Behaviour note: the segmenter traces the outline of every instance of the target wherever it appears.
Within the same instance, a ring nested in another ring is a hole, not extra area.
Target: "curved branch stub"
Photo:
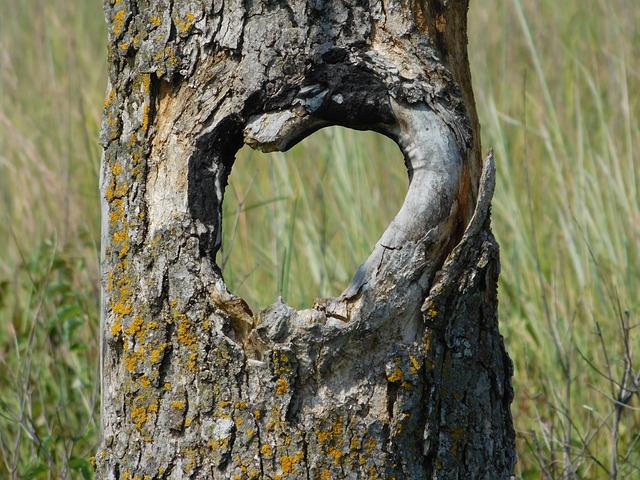
[[[400,271],[403,276],[422,279],[418,282],[426,289],[429,280],[442,261],[443,246],[447,246],[457,224],[457,202],[458,192],[463,173],[463,156],[449,127],[431,110],[424,104],[411,105],[393,101],[393,110],[398,122],[386,133],[396,140],[404,155],[410,178],[410,185],[401,209],[377,242],[373,252],[360,268],[351,283],[339,298],[347,300],[353,298],[360,292],[393,278],[396,283],[400,280],[397,276]],[[395,254],[407,249],[421,250],[425,257],[411,266],[400,259],[408,257],[406,251],[401,255]]]
[[[464,181],[463,155],[452,131],[439,116],[424,103],[411,104],[390,98],[388,102],[393,113],[393,123],[377,123],[369,127],[396,140],[404,156],[410,179],[410,185],[402,207],[376,244],[373,251],[358,270],[351,283],[338,298],[317,301],[315,307],[324,311],[328,316],[342,320],[356,320],[361,305],[360,298],[365,297],[370,318],[371,307],[376,304],[412,312],[416,311],[433,275],[442,262],[460,225],[458,198],[461,185]],[[298,108],[267,113],[250,118],[244,131],[245,144],[264,151],[284,150],[316,130],[331,124]]]

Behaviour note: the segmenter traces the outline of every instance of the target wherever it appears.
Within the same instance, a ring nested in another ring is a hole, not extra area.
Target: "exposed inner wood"
[[[363,294],[369,299],[387,298],[389,302],[407,305],[411,302],[411,298],[395,288],[401,282],[400,275],[412,278],[424,293],[451,246],[449,239],[453,239],[461,221],[458,202],[460,186],[464,181],[463,156],[450,129],[430,108],[423,104],[409,104],[390,99],[395,123],[375,125],[375,129],[395,140],[403,153],[410,179],[408,191],[401,209],[377,242],[373,251],[358,270],[350,284],[337,299],[324,299],[316,301],[316,307],[331,317],[347,321],[358,317],[359,300]],[[252,118],[244,131],[245,142],[255,148],[267,151],[290,148],[293,143],[328,123],[308,114],[304,109],[298,109],[266,113]]]

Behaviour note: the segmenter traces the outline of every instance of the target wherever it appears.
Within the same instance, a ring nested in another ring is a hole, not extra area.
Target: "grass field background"
[[[502,332],[515,365],[513,414],[518,434],[519,478],[637,478],[640,474],[640,398],[637,390],[640,370],[640,124],[640,11],[635,0],[492,0],[474,1],[470,13],[470,54],[484,149],[495,149],[499,178],[493,206],[493,229],[501,245],[500,314]],[[100,155],[97,139],[106,81],[106,31],[99,1],[0,0],[0,205],[0,478],[91,478],[89,458],[97,441],[99,415],[97,386],[99,276],[98,272],[99,212],[97,177]],[[263,155],[243,148],[235,165],[225,203],[225,244],[220,256],[228,285],[256,308],[266,306],[282,294],[292,306],[308,306],[314,297],[339,294],[397,210],[406,192],[407,179],[397,146],[378,135],[333,128],[318,132],[286,154]]]

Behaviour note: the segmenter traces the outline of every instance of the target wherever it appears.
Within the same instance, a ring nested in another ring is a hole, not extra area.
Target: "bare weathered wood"
[[[508,478],[515,462],[514,437],[510,414],[512,368],[498,331],[496,287],[499,268],[498,249],[489,228],[489,208],[494,178],[492,158],[482,161],[466,51],[466,1],[300,0],[281,1],[111,0],[104,4],[109,28],[109,82],[102,133],[103,255],[102,441],[96,459],[98,476],[109,478]],[[258,314],[226,288],[215,258],[221,243],[221,204],[236,151],[245,143],[264,150],[284,150],[328,124],[377,131],[395,140],[402,150],[411,180],[404,204],[346,290],[336,299],[318,299],[310,309],[297,311],[280,300]]]

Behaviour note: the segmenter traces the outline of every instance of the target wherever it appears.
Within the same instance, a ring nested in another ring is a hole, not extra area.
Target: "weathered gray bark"
[[[494,174],[491,156],[482,162],[466,52],[466,1],[419,0],[226,0],[108,0],[105,6],[110,35],[109,82],[102,133],[103,255],[103,364],[102,441],[96,456],[98,475],[103,478],[509,478],[515,462],[514,435],[509,408],[511,400],[511,365],[498,332],[496,287],[499,268],[498,248],[488,225]],[[403,207],[340,298],[317,300],[312,309],[296,311],[281,300],[258,314],[227,290],[215,259],[221,240],[221,203],[234,156],[243,143],[265,150],[285,149],[327,124],[374,130],[393,138],[403,150],[411,181]]]

